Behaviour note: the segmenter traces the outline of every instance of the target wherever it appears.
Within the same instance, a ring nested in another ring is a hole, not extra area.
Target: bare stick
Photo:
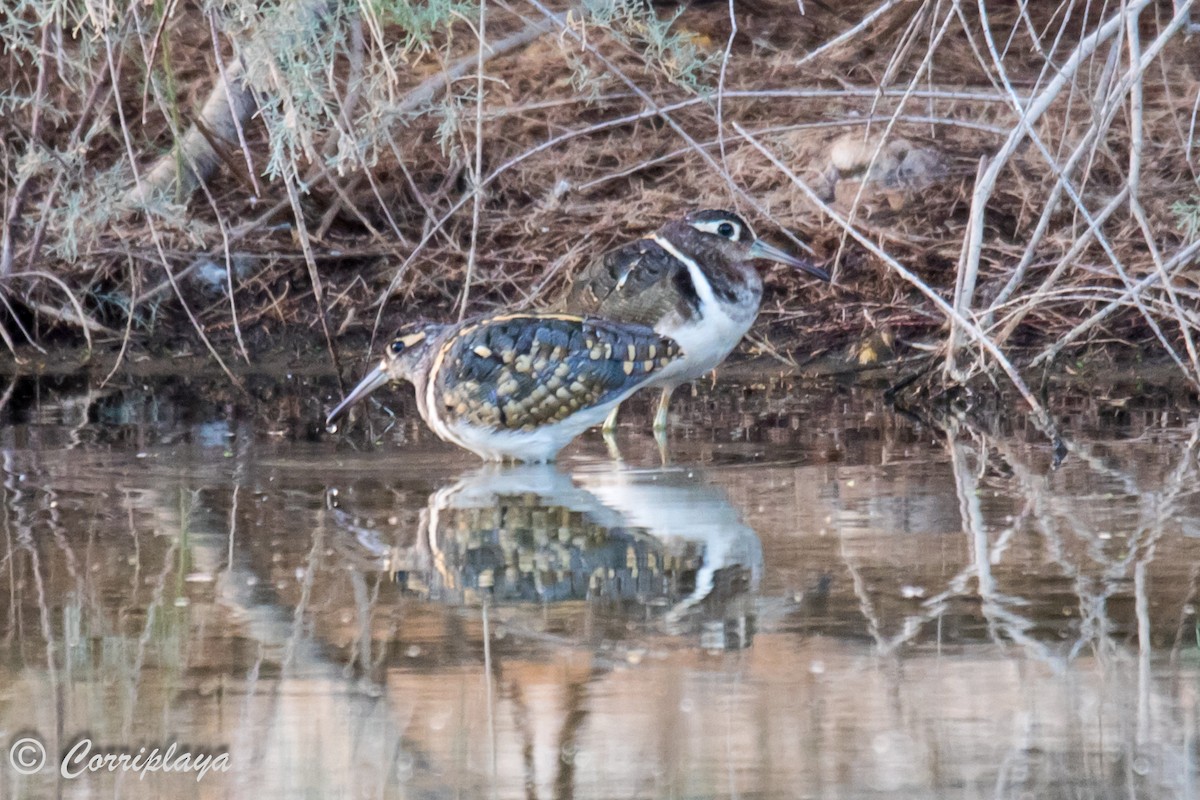
[[[993,308],[1003,305],[1024,280],[1028,268],[1035,258],[1038,248],[1049,228],[1068,176],[1074,173],[1076,167],[1084,155],[1092,152],[1092,146],[1104,129],[1105,114],[1093,115],[1091,124],[1061,169],[1055,183],[1042,205],[1042,212],[1036,226],[1025,245],[1025,249],[1009,280],[993,300]],[[1106,72],[1115,69],[1119,49],[1114,45],[1106,65]],[[1097,225],[1089,224],[1089,228],[1076,244],[1082,240],[1089,244],[1097,229]],[[1114,203],[1108,213],[1101,212],[1093,222],[1100,223],[1120,205]],[[990,326],[993,312],[991,308],[982,316],[984,328]],[[1005,331],[996,340],[1001,344],[1016,326],[1006,326]],[[1063,258],[1063,264],[1070,259]]]
[[[15,243],[15,230],[24,205],[24,199],[29,187],[33,175],[30,171],[21,178],[11,197],[8,211],[3,221],[3,229],[0,233],[0,281],[11,274]],[[39,49],[39,63],[36,87],[33,99],[32,115],[28,144],[29,151],[39,146],[40,125],[49,69],[49,40],[52,21],[48,20],[43,24]]]
[[[799,67],[815,59],[834,48],[853,38],[860,33],[893,8],[905,2],[905,0],[887,0],[865,17],[856,25],[810,52],[796,62],[794,66]]]
[[[728,0],[728,15],[730,23],[730,32],[728,36],[722,58],[719,75],[716,98],[716,111],[717,141],[722,166],[728,171],[728,166],[725,142],[724,104],[728,66],[732,51],[733,44],[738,31],[738,25],[735,10],[735,0]]]
[[[1051,417],[1033,395],[1015,368],[983,331],[961,314],[923,281],[889,255],[851,225],[849,221],[823,201],[811,188],[772,152],[735,122],[733,127],[798,188],[825,214],[845,230],[857,241],[882,261],[899,276],[912,285],[932,302],[944,316],[974,339],[996,362],[1004,372],[1030,408],[1035,423],[1051,440],[1057,440],[1056,428]]]
[[[87,316],[81,304],[65,282],[52,274],[42,271],[12,273],[11,278],[21,278],[44,279],[57,285],[63,292],[74,311],[74,316],[44,304],[35,302],[27,296],[21,301],[37,311],[53,318],[76,325],[83,331],[89,355],[93,348],[91,332],[115,336],[115,332]]]
[[[1134,0],[1124,12],[1118,11],[1095,31],[1083,39],[1047,86],[1030,102],[1008,139],[990,161],[974,189],[960,265],[964,278],[956,290],[953,306],[959,317],[965,318],[972,304],[975,288],[973,276],[977,274],[981,257],[987,203],[993,194],[999,174],[1015,153],[1022,140],[1032,132],[1032,126],[1046,111],[1083,64],[1100,45],[1122,29],[1126,13],[1146,7],[1151,0]],[[952,330],[948,358],[952,358],[961,343],[961,333]]]
[[[230,317],[237,344],[244,360],[248,365],[252,361],[245,344],[243,337],[235,298],[234,277],[235,271],[228,228],[226,221],[215,198],[206,183],[201,183],[200,187],[212,209],[222,238],[222,245],[226,274],[226,286],[230,309]]]
[[[1124,305],[1128,304],[1148,288],[1158,283],[1163,277],[1159,271],[1155,271],[1128,288],[1116,299],[1087,319],[1077,325],[1057,341],[1046,348],[1030,362],[1030,367],[1035,367],[1056,357],[1062,350]],[[1163,266],[1167,278],[1174,277],[1175,273],[1192,266],[1191,261],[1200,251],[1200,239],[1178,252]]]
[[[1200,24],[1193,21],[1191,17],[1190,0],[1175,0],[1176,15],[1186,17],[1183,28],[1188,35],[1200,33]]]
[[[234,109],[238,107],[238,99],[234,96],[229,76],[227,71],[221,60],[218,30],[215,10],[210,10],[208,15],[214,55],[220,78],[219,82],[224,91],[228,109]],[[249,145],[246,139],[242,118],[237,114],[232,114],[231,119],[246,165],[247,173],[256,197],[262,197],[262,192],[257,180],[256,171]]]
[[[765,218],[773,220],[773,215],[754,197],[738,186],[728,171],[710,154],[695,139],[682,125],[656,103],[654,99],[610,59],[558,15],[554,14],[539,0],[529,0],[530,4],[554,25],[558,26],[564,35],[574,39],[576,43],[604,65],[606,69],[623,83],[646,104],[657,111],[657,115],[726,183],[732,194],[740,198]],[[813,252],[810,247],[785,228],[780,231],[796,246],[809,253]]]
[[[86,100],[78,113],[75,126],[71,134],[66,151],[72,151],[76,147],[92,118],[93,112],[105,87],[109,87],[107,70],[102,64],[95,73],[95,78]],[[42,213],[39,217],[26,252],[26,269],[31,270],[37,261],[46,228],[52,215],[48,213]],[[53,207],[60,187],[64,178],[64,172],[58,169],[55,173],[53,180],[42,201],[41,208],[47,210]]]
[[[99,383],[99,388],[106,386],[116,373],[122,364],[130,343],[134,318],[134,311],[138,303],[138,294],[140,287],[139,270],[135,269],[127,254],[126,259],[130,267],[130,280],[131,284],[129,305],[127,309],[126,322],[121,339],[121,345],[111,368],[104,378]]]
[[[479,9],[477,63],[475,135],[474,161],[472,179],[474,184],[471,237],[458,317],[459,321],[465,317],[468,306],[471,286],[477,257],[477,248],[482,196],[478,184],[482,176],[484,73],[486,42],[486,14],[487,0],[481,0]]]
[[[1135,59],[1131,59],[1130,67],[1120,82],[1111,91],[1104,107],[1095,117],[1093,124],[1063,171],[1059,170],[1039,137],[1030,130],[1031,139],[1058,174],[1058,182],[1055,188],[1065,190],[1090,226],[1073,244],[1070,250],[1027,302],[1025,310],[1019,312],[1008,321],[1000,335],[999,341],[1004,341],[1040,296],[1054,284],[1075,258],[1093,238],[1099,241],[1115,270],[1128,289],[1133,289],[1133,284],[1112,245],[1099,229],[1102,222],[1131,196],[1130,186],[1128,182],[1097,216],[1093,216],[1065,173],[1073,169],[1079,155],[1092,154],[1093,136],[1098,137],[1106,130],[1122,106],[1122,99],[1140,80],[1145,70],[1182,26],[1185,20],[1183,13],[1190,7],[1192,0],[1186,0],[1184,7],[1160,33],[1153,43]],[[1187,370],[1162,333],[1157,322],[1143,304],[1140,289],[1123,296],[1136,306],[1167,351],[1186,374]],[[1021,263],[1032,256],[1028,247]],[[995,305],[1005,300],[1008,295],[1003,292]],[[1014,286],[1011,280],[1006,290]]]
[[[478,63],[478,54],[461,57],[442,70],[426,79],[410,90],[396,108],[399,113],[415,111],[430,103],[442,93],[450,83],[468,74]],[[549,24],[543,21],[530,21],[521,29],[506,37],[490,44],[487,49],[487,59],[495,58],[506,54],[535,40],[548,30]]]
[[[344,388],[341,384],[341,371],[337,353],[334,347],[328,325],[323,288],[300,202],[297,186],[300,177],[294,173],[296,162],[290,162],[290,169],[284,170],[284,181],[296,226],[296,230],[301,246],[313,290],[313,294],[322,331],[335,371],[339,384],[339,389],[344,393]]]
[[[222,76],[202,108],[197,122],[193,123],[171,151],[160,157],[150,169],[144,180],[137,181],[126,197],[129,202],[136,203],[162,193],[170,193],[180,197],[187,197],[201,181],[207,180],[220,163],[220,157],[202,130],[210,131],[219,139],[235,140],[238,128],[232,124],[235,119],[240,123],[248,120],[256,105],[252,90],[243,82],[244,68],[239,59],[222,69]],[[188,166],[184,169],[179,168],[180,162]]]
[[[144,201],[160,193],[172,192],[183,199],[190,196],[199,183],[208,179],[220,163],[220,157],[210,141],[210,136],[220,140],[245,142],[242,127],[257,106],[253,91],[245,80],[245,64],[239,56],[218,68],[218,78],[203,106],[199,116],[170,151],[159,158],[142,179],[137,180],[126,196],[132,202]],[[311,15],[319,26],[328,15],[330,0],[306,0],[307,4],[291,12]],[[181,171],[179,164],[187,165]]]
[[[1160,34],[1145,53],[1131,58],[1130,68],[1120,82],[1109,94],[1108,100],[1085,137],[1085,143],[1094,133],[1097,138],[1108,128],[1121,105],[1122,98],[1139,84],[1143,74],[1168,40],[1176,33],[1182,21],[1177,15]],[[1059,166],[1038,134],[1030,127],[1027,132],[1031,141],[1055,173],[1058,180],[1054,189],[1065,191],[1090,227],[1083,240],[1093,236],[1100,244],[1118,276],[1128,288],[1133,283],[1112,244],[1104,234],[1066,173]],[[1186,375],[1188,370],[1164,334],[1159,323],[1146,306],[1140,292],[1132,295],[1133,303],[1165,350]],[[1015,93],[1002,68],[998,66],[1005,87],[1016,110],[1020,111],[1022,104],[1014,99]],[[1051,277],[1043,283],[1043,289],[1059,276],[1071,262],[1063,257]],[[999,55],[985,25],[985,35],[994,60],[999,64]],[[1005,329],[1005,338],[1020,320],[1018,315],[1009,322]],[[947,368],[953,368],[954,351],[947,353]],[[1121,192],[1122,198],[1131,195],[1129,183]],[[1077,240],[1071,251],[1081,252],[1082,248]],[[1036,293],[1026,305],[1030,307],[1038,300]],[[1110,202],[1106,210],[1110,213],[1118,205]],[[1076,153],[1082,152],[1085,148],[1082,142]],[[1094,155],[1094,150],[1088,150],[1089,155]]]
[[[162,267],[181,305],[204,345],[233,385],[241,389],[242,384],[229,368],[216,350],[186,301],[170,266],[161,237],[152,215],[147,215],[146,218],[151,236]],[[142,190],[142,181],[135,157],[127,119],[118,97],[115,103],[123,141],[135,182],[135,188],[141,197],[146,195]],[[106,59],[113,86],[119,86],[118,74],[111,40],[106,37],[105,42]]]
[[[1062,274],[1091,243],[1099,232],[1099,227],[1119,208],[1126,202],[1129,186],[1125,186],[1091,219],[1083,233],[1074,240],[1071,247],[1061,259],[1055,268],[1029,296],[1023,307],[1010,317],[996,337],[998,344],[1006,341],[1023,319],[1038,303],[1039,299],[1052,289]],[[988,311],[988,316],[1005,303],[1011,293],[999,297]],[[1053,209],[1047,210],[1047,221]],[[1034,255],[1028,254],[1028,259],[1031,263]]]
[[[878,138],[878,142],[865,169],[865,174],[870,175],[883,152],[888,138],[898,123],[905,104],[921,79],[930,68],[936,48],[948,30],[952,14],[947,13],[943,23],[931,40],[925,56],[914,72],[898,101],[896,110],[887,121],[883,132]],[[851,204],[848,219],[853,220],[857,213],[859,205],[868,185],[866,181],[861,181]],[[847,234],[844,230],[834,259],[840,261],[845,244]],[[899,62],[899,48],[893,55],[893,62]],[[872,107],[876,108],[880,98],[876,97]]]
[[[1144,137],[1143,96],[1143,72],[1139,70],[1130,89],[1129,129],[1130,133],[1129,174],[1128,178],[1130,211],[1138,222],[1175,314],[1192,366],[1192,373],[1184,375],[1195,385],[1200,385],[1200,363],[1191,332],[1191,327],[1186,320],[1169,278],[1166,274],[1149,224],[1140,201],[1139,195]],[[1127,18],[1126,37],[1131,71],[1140,65],[1142,58],[1139,20],[1136,14]]]
[[[9,316],[21,330],[27,341],[40,353],[45,354],[46,350],[37,344],[21,324],[18,316],[8,300],[6,291],[0,286],[0,302],[8,312]],[[0,336],[18,364],[25,364],[29,360],[21,358],[16,349],[16,345],[6,327],[0,323]]]

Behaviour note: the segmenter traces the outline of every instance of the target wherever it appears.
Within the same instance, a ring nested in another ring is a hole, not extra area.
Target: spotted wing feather
[[[444,417],[499,430],[529,430],[566,418],[578,410],[603,403],[642,383],[681,355],[677,343],[643,326],[563,314],[532,314],[495,317],[462,329],[448,342],[437,378]]]
[[[651,239],[640,239],[609,251],[591,263],[577,276],[562,304],[563,308],[627,322],[652,325],[674,310],[687,317],[699,308],[698,294],[686,266]]]

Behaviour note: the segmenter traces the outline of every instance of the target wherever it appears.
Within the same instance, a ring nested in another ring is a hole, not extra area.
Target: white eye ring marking
[[[727,219],[720,219],[691,222],[692,227],[699,231],[719,236],[737,242],[742,240],[743,230],[742,226],[737,223]],[[732,234],[721,230],[723,227],[732,228]]]

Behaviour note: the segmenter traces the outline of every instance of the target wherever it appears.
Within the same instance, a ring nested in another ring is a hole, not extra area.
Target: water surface
[[[19,381],[5,394],[0,439],[3,542],[0,569],[0,748],[34,737],[48,750],[48,765],[28,776],[0,757],[0,797],[760,798],[1189,798],[1197,796],[1197,679],[1200,669],[1195,596],[1200,569],[1197,418],[1191,402],[1127,389],[1059,408],[1072,449],[1059,466],[1049,445],[1017,415],[986,425],[971,417],[932,424],[894,413],[875,390],[771,381],[703,387],[676,402],[671,464],[663,467],[647,430],[646,400],[622,413],[622,462],[613,462],[596,433],[577,441],[554,467],[491,468],[431,437],[402,397],[332,437],[317,428],[332,387],[320,382],[257,379],[249,399],[180,381],[89,391],[84,380]],[[59,760],[86,738],[98,752],[161,748],[228,757],[229,769],[204,774],[96,770],[64,778]]]

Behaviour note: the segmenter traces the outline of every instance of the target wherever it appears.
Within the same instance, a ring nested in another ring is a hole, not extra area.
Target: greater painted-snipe
[[[646,326],[566,313],[498,313],[453,324],[411,323],[403,327],[387,346],[383,358],[326,418],[331,427],[349,408],[389,381],[404,380],[414,383],[419,412],[435,434],[488,460],[549,461],[581,432],[599,423],[629,395],[675,363],[683,356],[678,343]]]
[[[646,325],[677,342],[684,353],[645,382],[663,390],[653,424],[657,435],[666,430],[669,401],[676,386],[709,373],[725,359],[749,329],[757,316],[762,296],[762,281],[752,261],[762,258],[798,268],[826,282],[830,276],[807,259],[798,258],[758,238],[748,224],[736,214],[725,210],[700,210],[668,222],[652,234],[604,253],[581,271],[556,307],[576,313],[592,314],[619,322]],[[615,428],[618,406],[614,406],[603,427],[608,434]]]

